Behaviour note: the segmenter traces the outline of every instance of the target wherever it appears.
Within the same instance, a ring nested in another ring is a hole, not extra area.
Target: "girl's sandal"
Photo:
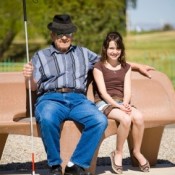
[[[140,165],[139,163],[140,170],[143,172],[149,172],[150,168],[150,165],[147,159],[146,162],[144,165]]]
[[[118,174],[122,174],[123,172],[123,167],[115,164],[115,151],[114,151],[110,153],[111,165],[114,172]]]
[[[150,170],[150,165],[147,159],[146,162],[144,165],[141,165],[136,157],[134,155],[132,150],[132,155],[135,160],[135,162],[136,160],[139,165],[140,170],[143,172],[149,172]]]

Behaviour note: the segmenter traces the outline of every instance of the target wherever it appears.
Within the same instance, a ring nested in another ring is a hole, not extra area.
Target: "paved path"
[[[2,158],[0,161],[0,174],[5,174],[3,175],[11,174],[15,175],[15,173],[20,174],[19,171],[24,174],[30,174],[31,168],[31,140],[29,136],[13,135],[9,135]],[[159,151],[157,167],[151,168],[151,172],[145,175],[175,175],[175,129],[174,125],[170,127],[167,127],[164,131]],[[96,174],[101,175],[105,175],[110,174],[112,175],[112,172],[110,164],[109,155],[110,152],[115,149],[116,137],[112,136],[104,140],[100,148],[98,157],[97,166],[97,170]],[[36,170],[36,174],[40,172],[40,175],[47,175],[47,170],[46,155],[40,138],[34,138],[35,162]],[[136,175],[145,174],[137,170],[139,168],[134,168],[130,165],[130,161],[128,148],[127,143],[125,143],[124,150],[124,158],[123,162],[124,166],[124,174],[129,175]]]

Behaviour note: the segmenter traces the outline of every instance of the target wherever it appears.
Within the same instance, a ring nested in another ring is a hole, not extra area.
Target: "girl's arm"
[[[125,104],[129,104],[129,103],[131,99],[131,68],[129,68],[125,76],[124,83],[124,94],[123,103]]]

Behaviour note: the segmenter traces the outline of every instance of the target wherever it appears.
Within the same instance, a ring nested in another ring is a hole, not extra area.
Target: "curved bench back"
[[[137,108],[143,112],[145,120],[146,127],[153,127],[162,125],[166,125],[171,123],[175,123],[175,92],[172,83],[169,79],[165,74],[158,71],[151,71],[152,79],[149,79],[137,72],[132,71],[132,102]],[[24,80],[22,73],[18,72],[0,72],[0,112],[1,122],[11,120],[9,121],[17,120],[22,117],[29,117],[29,107],[28,92],[26,93],[25,85]],[[93,88],[91,83],[88,88],[87,97],[93,101]],[[34,104],[36,95],[34,91],[32,98]]]
[[[19,72],[1,72],[0,75],[0,121],[13,121],[13,116],[16,114],[20,116],[25,116],[26,114],[26,94],[23,74]]]
[[[148,128],[159,126],[163,126],[171,123],[175,123],[175,92],[171,82],[168,77],[164,74],[160,72],[156,71],[152,71],[151,73],[152,77],[151,79],[148,78],[143,76],[137,72],[132,72],[132,104],[133,104],[140,110],[141,110],[144,116],[145,120],[145,127]]]

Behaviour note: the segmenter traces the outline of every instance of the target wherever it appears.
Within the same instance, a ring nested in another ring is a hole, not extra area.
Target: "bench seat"
[[[175,123],[175,92],[172,83],[169,79],[164,73],[157,71],[151,71],[152,79],[149,79],[137,72],[132,71],[132,103],[143,113],[145,125],[145,129],[141,151],[149,161],[152,166],[156,165],[159,149],[164,128],[166,125]],[[1,158],[8,135],[8,134],[31,135],[30,122],[29,112],[28,91],[26,91],[24,78],[21,72],[1,72],[0,75],[0,158]],[[63,170],[67,163],[81,135],[81,125],[72,121],[67,121],[63,123],[62,128],[60,144],[61,144],[61,155],[63,159]],[[102,141],[109,136],[117,134],[117,124],[114,120],[108,119],[108,126],[104,134]],[[95,174],[96,162],[98,155],[98,148],[91,163],[90,171]],[[36,137],[40,137],[38,126],[35,121],[35,117],[32,118],[34,131],[33,135]],[[91,83],[87,93],[88,98],[93,101],[93,88]],[[128,140],[128,146],[130,151],[132,150],[133,144],[131,135],[129,135]],[[35,92],[32,92],[32,99],[34,104],[36,97]],[[133,166],[135,166],[134,162],[132,156],[131,158]]]

